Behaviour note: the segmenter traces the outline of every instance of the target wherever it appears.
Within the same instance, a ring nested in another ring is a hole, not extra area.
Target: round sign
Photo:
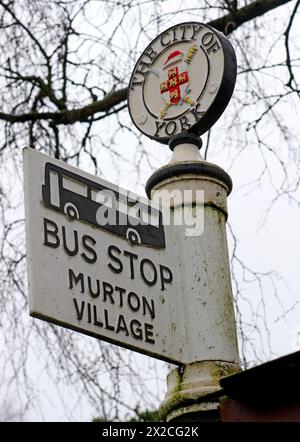
[[[207,131],[217,120],[225,109],[231,97],[234,88],[236,77],[236,59],[234,51],[230,43],[226,37],[211,27],[197,22],[180,23],[168,29],[158,36],[145,50],[137,62],[130,80],[128,96],[129,111],[132,119],[137,128],[148,137],[163,143],[167,143],[171,137],[184,131],[190,131],[200,135]]]

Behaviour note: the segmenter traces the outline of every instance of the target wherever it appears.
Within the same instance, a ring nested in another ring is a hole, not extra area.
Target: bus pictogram
[[[93,225],[125,238],[133,245],[141,244],[154,247],[165,248],[165,238],[162,214],[160,210],[155,207],[146,204],[136,198],[110,188],[62,168],[48,161],[45,165],[45,174],[44,183],[42,190],[43,201],[46,206],[54,210],[62,212],[71,220],[79,220]]]

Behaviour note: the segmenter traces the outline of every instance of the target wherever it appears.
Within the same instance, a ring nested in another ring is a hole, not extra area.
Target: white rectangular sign
[[[132,193],[128,199],[125,191],[112,184],[29,148],[23,149],[28,275],[30,302],[30,315],[84,333],[133,350],[175,363],[186,362],[186,333],[183,302],[180,292],[181,284],[177,253],[174,247],[173,232],[171,226],[163,226],[161,212],[151,206],[152,202]]]

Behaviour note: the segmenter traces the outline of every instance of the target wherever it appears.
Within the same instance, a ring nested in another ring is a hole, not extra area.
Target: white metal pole
[[[220,167],[204,160],[200,155],[201,139],[192,134],[185,132],[172,138],[169,147],[174,151],[170,163],[157,170],[149,179],[146,185],[146,192],[151,199],[157,200],[161,191],[181,191],[183,196],[183,204],[177,205],[171,201],[170,206],[174,217],[192,209],[198,216],[197,209],[202,205],[199,215],[204,217],[204,231],[194,235],[188,235],[185,226],[176,227],[176,244],[182,283],[181,290],[184,301],[189,358],[189,362],[171,371],[167,378],[167,394],[160,408],[161,418],[167,421],[200,420],[218,420],[218,401],[215,393],[220,390],[219,380],[240,370],[232,292],[226,233],[227,207],[227,198],[233,185],[228,174]],[[186,190],[191,190],[192,199],[186,200]],[[204,201],[199,196],[204,195]]]

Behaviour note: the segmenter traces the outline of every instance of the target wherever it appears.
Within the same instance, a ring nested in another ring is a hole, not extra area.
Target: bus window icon
[[[42,195],[44,204],[49,208],[63,213],[71,220],[79,220],[93,225],[125,238],[133,245],[142,244],[148,246],[160,248],[165,248],[165,238],[162,214],[157,208],[146,204],[121,192],[117,191],[67,170],[52,163],[48,162],[45,165],[45,174],[44,183],[42,187]]]

